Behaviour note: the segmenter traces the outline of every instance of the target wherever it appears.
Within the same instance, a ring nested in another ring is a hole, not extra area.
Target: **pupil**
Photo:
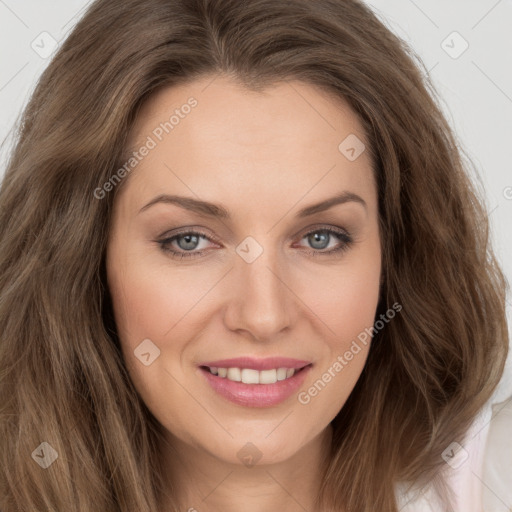
[[[196,235],[184,235],[178,239],[178,245],[179,245],[181,249],[187,250],[194,249],[197,244],[198,240],[198,236]],[[186,240],[186,244],[183,244],[179,242],[182,240]],[[187,245],[187,244],[191,244],[192,245]]]
[[[329,234],[324,232],[319,232],[314,234],[309,237],[312,244],[314,248],[319,249],[324,249],[328,244],[328,242]],[[320,240],[320,246],[316,245]]]

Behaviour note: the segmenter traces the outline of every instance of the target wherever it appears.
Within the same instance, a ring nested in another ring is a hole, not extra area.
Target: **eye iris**
[[[329,233],[323,232],[317,232],[308,236],[309,241],[315,249],[323,249],[327,247],[329,239]],[[315,244],[320,241],[320,247]]]
[[[189,234],[188,235],[184,235],[180,236],[177,240],[179,247],[184,250],[191,250],[195,249],[199,241],[199,237],[197,235]],[[186,246],[180,242],[183,240],[186,240]]]

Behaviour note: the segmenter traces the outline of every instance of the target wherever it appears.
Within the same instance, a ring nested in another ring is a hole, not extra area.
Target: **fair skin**
[[[203,377],[199,362],[243,356],[262,358],[275,355],[311,361],[312,365],[299,391],[307,391],[350,346],[360,332],[373,325],[378,301],[381,266],[377,196],[368,150],[350,162],[337,147],[350,134],[366,140],[357,116],[346,104],[302,82],[279,83],[257,94],[241,87],[226,77],[218,76],[160,90],[142,107],[130,137],[130,145],[140,147],[157,126],[192,96],[199,102],[139,163],[116,199],[107,254],[108,285],[112,296],[115,318],[128,371],[142,399],[167,432],[166,444],[160,448],[168,470],[165,475],[182,510],[215,511],[316,511],[315,500],[331,444],[332,420],[342,408],[364,367],[369,343],[306,404],[298,401],[298,393],[272,407],[251,407],[233,403],[217,393]],[[206,216],[163,201],[139,211],[159,194],[178,195],[222,205],[232,215],[230,219]],[[301,218],[298,211],[347,191],[364,200],[350,200]],[[133,353],[145,338],[159,348],[161,354],[147,367]],[[250,264],[235,250],[250,235],[264,251]],[[185,259],[173,258],[157,242],[174,236],[179,229],[182,237],[166,244],[171,250],[203,254]],[[250,441],[262,456],[251,468],[237,455]],[[351,236],[351,244],[337,234],[321,235],[326,228],[338,229]],[[184,238],[186,230],[203,232],[207,237]],[[346,250],[325,254],[338,246]],[[160,510],[170,510],[169,501]]]

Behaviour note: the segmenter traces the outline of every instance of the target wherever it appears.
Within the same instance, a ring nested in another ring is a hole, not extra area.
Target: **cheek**
[[[326,346],[322,357],[311,376],[305,383],[297,395],[297,401],[306,413],[308,418],[323,418],[326,423],[331,422],[343,407],[359,378],[366,362],[371,343],[371,328],[374,324],[375,313],[379,295],[373,290],[369,291],[362,284],[353,288],[346,286],[345,291],[349,297],[343,294],[335,297],[335,305],[326,301],[323,308],[323,314],[319,315],[329,327],[329,332],[324,338]]]
[[[322,331],[326,349],[315,371],[297,396],[299,404],[307,410],[310,418],[323,417],[332,420],[344,405],[360,376],[366,361],[371,342],[371,329],[374,325],[380,290],[380,273],[381,269],[379,246],[374,246],[367,252],[357,254],[357,257],[348,257],[336,267],[335,271],[331,268],[316,274],[314,279],[308,279],[299,293],[310,308],[313,315],[320,319],[316,324]]]
[[[326,320],[336,335],[330,338],[330,346],[338,352],[347,350],[350,343],[374,323],[379,294],[379,274],[375,275],[371,272],[363,276],[352,273],[338,280],[338,287],[330,292],[330,301],[326,300],[324,304]]]
[[[208,315],[204,310],[206,295],[220,278],[206,268],[199,272],[188,267],[178,270],[163,259],[157,263],[142,250],[123,259],[112,259],[117,264],[108,266],[109,286],[112,298],[115,320],[125,364],[136,387],[146,404],[158,418],[161,410],[184,410],[191,406],[187,397],[178,383],[192,378],[187,372],[191,364],[182,365],[188,345],[196,337]],[[151,360],[154,354],[159,354],[150,365],[145,366],[137,356],[148,351],[141,348],[148,346]]]
[[[146,338],[153,338],[160,341],[181,322],[185,320],[187,313],[201,298],[205,291],[201,285],[190,272],[169,272],[169,268],[162,268],[156,271],[143,263],[143,258],[133,258],[122,269],[116,268],[112,269],[109,287],[111,292],[117,328],[121,338],[131,344],[139,342]]]
[[[379,298],[381,269],[380,262],[380,254],[377,246],[368,251],[350,254],[337,265],[332,267],[326,267],[314,273],[303,273],[298,293],[313,314],[318,317],[325,339],[331,350],[336,352],[345,351],[353,339],[373,325]]]
[[[182,432],[184,437],[188,436],[186,428],[180,422],[180,418],[196,417],[198,412],[180,382],[184,382],[185,378],[179,365],[180,357],[187,342],[187,312],[200,297],[198,290],[191,284],[185,273],[169,277],[163,269],[157,272],[147,271],[148,267],[141,256],[131,258],[116,266],[109,266],[109,287],[112,298],[115,320],[125,364],[135,387],[145,404],[158,420],[172,430]],[[146,365],[141,360],[143,353],[149,353],[150,364]],[[180,411],[180,415],[172,414],[173,411]],[[143,351],[140,347],[146,347]]]

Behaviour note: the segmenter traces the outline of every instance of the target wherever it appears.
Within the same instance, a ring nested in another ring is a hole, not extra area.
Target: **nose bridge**
[[[230,299],[227,318],[230,328],[250,331],[255,338],[262,339],[269,338],[278,333],[289,325],[291,320],[291,308],[290,291],[286,285],[286,275],[285,266],[280,258],[280,252],[269,247],[265,247],[250,236],[238,246],[235,266],[230,285],[233,289]]]

